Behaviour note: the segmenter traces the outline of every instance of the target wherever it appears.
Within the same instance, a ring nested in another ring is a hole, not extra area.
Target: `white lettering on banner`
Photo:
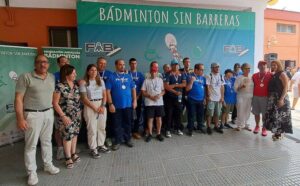
[[[213,26],[221,26],[236,27],[240,26],[239,15],[228,14],[206,13],[202,14],[198,12],[194,14],[191,12],[182,12],[174,11],[172,15],[172,19],[169,19],[169,10],[163,10],[165,11],[154,9],[155,10],[150,9],[146,10],[134,9],[122,9],[111,6],[107,9],[103,8],[99,8],[99,20],[102,21],[120,22],[129,23],[149,23],[162,24],[187,25],[193,25],[195,21],[196,25]],[[168,22],[171,20],[172,22]]]

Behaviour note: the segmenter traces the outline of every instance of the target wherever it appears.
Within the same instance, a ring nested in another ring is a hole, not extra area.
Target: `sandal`
[[[74,168],[74,164],[71,158],[64,158],[67,160],[65,162],[67,169],[71,169]]]
[[[71,155],[72,159],[74,163],[77,163],[81,161],[80,157],[75,153]]]

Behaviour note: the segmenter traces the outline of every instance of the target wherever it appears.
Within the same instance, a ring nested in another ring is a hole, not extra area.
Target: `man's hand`
[[[105,109],[105,107],[104,106],[100,106],[97,110],[98,113],[103,114]]]
[[[28,125],[26,120],[21,120],[23,121],[18,121],[17,124],[18,128],[23,131],[26,131],[28,129]]]
[[[114,113],[115,113],[116,110],[114,105],[112,104],[110,104],[109,107],[109,112]]]
[[[180,96],[178,95],[182,95],[182,93],[178,91],[177,92],[176,90],[175,95]]]

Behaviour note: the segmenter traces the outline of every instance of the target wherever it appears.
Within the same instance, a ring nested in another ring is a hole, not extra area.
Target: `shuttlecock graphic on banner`
[[[13,81],[17,81],[18,80],[18,76],[16,72],[14,71],[10,71],[9,74],[10,79],[15,80]]]
[[[179,62],[182,62],[182,58],[178,51],[177,50],[177,42],[176,38],[173,34],[169,33],[167,35],[166,33],[165,40],[166,46],[167,46],[173,57],[175,59]]]

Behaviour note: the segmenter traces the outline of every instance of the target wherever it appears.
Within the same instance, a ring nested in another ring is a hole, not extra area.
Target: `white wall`
[[[198,8],[221,9],[243,11],[252,11],[256,13],[255,22],[255,44],[254,59],[255,65],[254,69],[256,69],[257,63],[259,60],[263,59],[264,23],[264,10],[266,7],[268,0],[207,0],[85,0],[83,1],[104,2],[109,2],[124,3],[135,4],[158,5],[166,6],[187,7]],[[51,8],[72,9],[76,9],[76,4],[77,0],[10,0],[10,6],[15,7],[46,8]],[[4,0],[0,0],[0,6],[5,6]]]

